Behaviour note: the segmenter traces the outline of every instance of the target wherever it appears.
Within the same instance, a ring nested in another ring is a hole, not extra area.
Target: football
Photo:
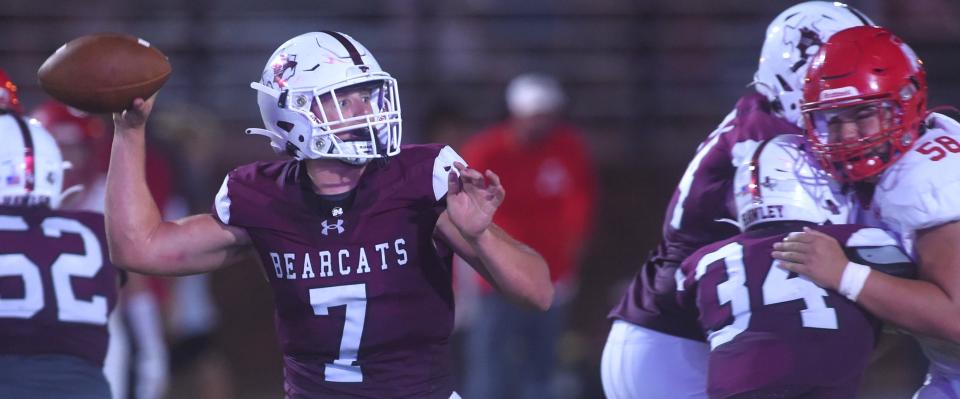
[[[38,71],[38,83],[49,95],[70,106],[92,113],[118,112],[128,108],[136,97],[146,98],[156,92],[169,78],[172,68],[166,56],[146,41],[133,36],[117,33],[99,33],[79,37],[63,45],[44,61]]]

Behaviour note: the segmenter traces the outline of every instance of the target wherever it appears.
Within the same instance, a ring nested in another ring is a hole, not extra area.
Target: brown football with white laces
[[[42,64],[38,71],[38,80],[41,86],[49,95],[70,106],[92,113],[119,112],[129,107],[135,98],[147,98],[156,92],[167,81],[172,71],[168,58],[161,52],[146,41],[133,36],[119,33],[99,33],[79,37],[63,45]]]

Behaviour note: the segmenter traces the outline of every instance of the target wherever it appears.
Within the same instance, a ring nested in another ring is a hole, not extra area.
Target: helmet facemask
[[[311,101],[309,118],[312,126],[312,136],[309,140],[309,147],[318,157],[338,159],[348,164],[361,165],[372,159],[394,156],[400,152],[401,132],[401,121],[400,110],[393,104],[399,104],[395,79],[383,79],[326,90],[315,90]],[[343,107],[357,107],[349,102],[360,100],[369,107],[369,112],[347,116],[352,110]]]
[[[867,180],[878,175],[908,152],[919,136],[923,113],[905,112],[904,106],[910,106],[918,88],[912,83],[907,83],[900,91],[900,99],[885,95],[875,96],[864,96],[852,99],[831,100],[804,105],[803,111],[807,126],[807,134],[813,150],[821,164],[836,180],[846,183]]]

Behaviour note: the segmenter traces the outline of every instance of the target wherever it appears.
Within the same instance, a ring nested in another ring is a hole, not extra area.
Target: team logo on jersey
[[[331,230],[336,230],[337,234],[341,234],[346,230],[343,226],[343,219],[338,219],[336,224],[330,225],[326,219],[322,221],[321,225],[323,229],[321,232],[324,236],[327,236]]]

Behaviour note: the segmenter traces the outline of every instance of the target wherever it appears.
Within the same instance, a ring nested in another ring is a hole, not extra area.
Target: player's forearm
[[[138,267],[138,256],[142,260],[148,249],[149,236],[159,227],[162,220],[160,212],[147,186],[145,172],[145,134],[141,129],[137,131],[117,131],[114,136],[107,178],[105,202],[105,220],[111,258],[117,265],[135,271],[149,273],[153,271]]]
[[[943,339],[960,344],[960,306],[952,302],[939,286],[926,281],[902,279],[878,272],[871,272],[856,302],[878,317],[895,324],[914,333]]]
[[[541,310],[548,310],[553,300],[554,290],[550,277],[548,266],[543,257],[531,248],[515,240],[497,226],[491,226],[475,240],[467,240],[477,255],[473,262],[480,262],[482,267],[488,274],[487,278],[503,293],[514,299]]]

